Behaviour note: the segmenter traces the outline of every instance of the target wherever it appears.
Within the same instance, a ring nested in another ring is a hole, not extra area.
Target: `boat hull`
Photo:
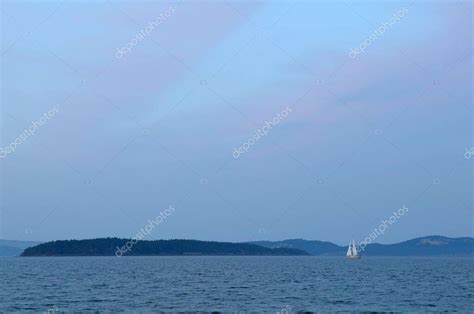
[[[359,259],[362,257],[360,255],[357,255],[353,256],[346,256],[347,259]]]

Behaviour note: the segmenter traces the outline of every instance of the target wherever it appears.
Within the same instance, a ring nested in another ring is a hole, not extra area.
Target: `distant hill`
[[[440,236],[429,236],[427,237],[417,238],[399,243],[386,245],[378,244],[371,244],[366,247],[363,253],[364,255],[385,256],[392,256],[396,255],[401,256],[459,256],[474,255],[474,238],[469,237],[457,238],[451,238]]]
[[[314,240],[292,239],[287,240],[273,242],[271,241],[262,241],[250,242],[250,243],[259,245],[270,248],[296,248],[307,252],[312,255],[341,255],[345,254],[344,247],[339,246],[333,243]]]
[[[378,244],[376,243],[367,245],[361,255],[370,256],[463,256],[474,255],[474,238],[469,237],[457,238],[451,238],[440,236],[429,236],[418,238],[394,244]],[[270,248],[279,248],[279,247],[300,249],[305,251],[312,255],[324,256],[325,255],[335,255],[344,256],[347,250],[348,246],[339,246],[330,242],[313,241],[298,239],[293,240],[273,241],[265,241],[249,242],[251,243],[264,246]]]
[[[40,243],[40,242],[27,241],[5,240],[1,240],[0,238],[0,256],[18,256],[28,247],[36,245]]]
[[[129,251],[125,249],[123,251],[123,256],[154,256],[159,255],[163,256],[168,255],[172,256],[179,255],[253,255],[258,256],[269,255],[278,256],[301,255],[310,255],[304,251],[292,248],[277,248],[273,249],[247,243],[236,243],[214,242],[191,240],[157,240],[155,241],[139,241],[134,244]],[[25,249],[21,256],[115,256],[118,248],[124,248],[130,239],[108,238],[98,238],[100,239],[80,240],[65,240],[49,242],[41,244]]]

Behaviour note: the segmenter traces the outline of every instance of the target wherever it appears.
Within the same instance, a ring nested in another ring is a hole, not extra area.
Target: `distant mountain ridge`
[[[294,239],[287,239],[289,240],[277,241],[260,241],[250,242],[250,243],[259,245],[270,248],[277,248],[281,247],[290,248],[297,248],[303,250],[307,252],[311,255],[341,255],[341,250],[344,250],[344,247],[339,246],[333,243],[325,241],[312,240]]]
[[[388,256],[398,255],[403,256],[461,256],[474,255],[474,238],[469,237],[455,238],[450,238],[442,236],[429,236],[427,237],[417,238],[399,243],[386,245],[378,244],[371,244],[366,247],[363,254],[367,255]]]
[[[452,238],[436,235],[417,238],[394,244],[381,244],[375,243],[367,245],[362,252],[362,255],[371,256],[467,256],[474,255],[474,238],[470,237]],[[293,240],[273,241],[256,241],[251,243],[271,248],[276,248],[280,247],[301,249],[312,255],[321,256],[342,256],[346,253],[348,246],[339,246],[330,242],[315,241],[299,239],[291,239]]]
[[[132,243],[131,239],[107,238],[98,238],[100,239],[80,240],[61,240],[44,243],[31,247],[25,249],[21,256],[130,256],[169,256],[192,255],[234,255],[257,256],[280,256],[303,255],[310,255],[306,252],[298,249],[290,248],[269,248],[247,243],[234,243],[188,240],[162,240],[146,241],[142,240]]]
[[[163,247],[171,255],[201,254],[208,255],[225,254],[256,255],[299,255],[306,254],[317,256],[344,256],[347,250],[347,246],[340,246],[330,242],[324,241],[297,239],[290,239],[279,241],[259,241],[244,243],[230,243],[187,240],[158,240],[162,241],[190,241],[186,246],[194,249],[188,252],[179,249],[178,242],[168,242],[167,246]],[[365,256],[474,256],[474,238],[470,237],[451,238],[436,235],[417,238],[394,244],[381,244],[375,243],[367,245],[361,253]],[[88,252],[88,249],[79,247],[73,248],[76,242],[58,241],[43,243],[47,246],[37,247],[40,242],[28,241],[0,240],[0,256],[18,256],[24,251],[28,254],[37,256],[60,255],[65,253],[58,254],[59,247],[66,252],[71,251],[71,255],[113,255],[116,248],[109,245],[105,252],[102,242],[102,250],[98,246],[94,252]],[[245,244],[253,244],[266,249],[277,249],[273,251],[259,251],[253,248],[253,252],[246,246],[240,247],[240,251],[235,247],[228,247],[218,252],[216,245],[212,251],[210,248],[204,249],[204,243],[240,245]],[[126,244],[127,239],[107,238],[119,246]],[[136,247],[137,254],[142,254],[141,250],[146,248],[141,248],[142,244]],[[161,255],[165,254],[158,250],[152,254]],[[51,247],[51,243],[56,243],[56,248]],[[68,240],[72,241],[93,241],[91,240]],[[30,250],[24,250],[33,246],[36,248]],[[152,241],[139,241],[143,243]],[[290,250],[295,248],[297,251]]]
[[[4,240],[0,239],[0,256],[17,256],[21,254],[27,247],[33,246],[38,244],[41,242],[29,241],[5,240]]]

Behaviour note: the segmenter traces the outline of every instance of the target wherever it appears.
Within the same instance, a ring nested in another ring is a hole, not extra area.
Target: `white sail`
[[[360,259],[360,256],[357,250],[357,248],[353,239],[352,242],[349,243],[348,249],[346,255],[349,258]]]
[[[351,243],[349,243],[348,250],[346,256],[351,256],[352,254],[352,247]]]
[[[352,246],[353,250],[353,254],[354,256],[358,255],[357,248],[353,239]]]

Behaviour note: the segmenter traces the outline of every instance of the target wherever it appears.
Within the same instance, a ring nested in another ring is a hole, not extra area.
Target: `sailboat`
[[[354,241],[353,239],[351,243],[349,243],[348,250],[346,254],[346,257],[352,259],[360,259],[361,257],[362,256],[358,253],[357,248]]]

